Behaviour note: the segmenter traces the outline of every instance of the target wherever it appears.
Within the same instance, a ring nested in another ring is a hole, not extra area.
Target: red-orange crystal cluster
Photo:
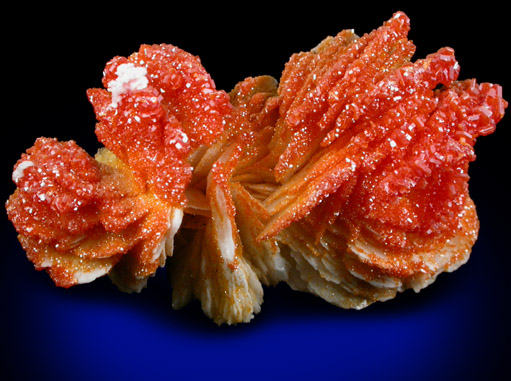
[[[98,219],[96,208],[92,205],[99,196],[100,170],[96,162],[82,149],[73,142],[60,143],[54,139],[39,138],[33,147],[28,150],[17,163],[13,175],[13,180],[23,196],[12,200],[18,204],[12,208],[17,212],[11,216],[14,224],[19,227],[21,234],[28,235],[35,233],[45,242],[58,241],[64,232],[71,234],[85,230],[96,224]],[[66,244],[67,240],[61,240],[60,244]]]
[[[106,273],[122,291],[140,291],[159,266],[167,264],[172,282],[174,307],[179,308],[195,297],[201,300],[204,312],[219,324],[249,321],[261,308],[262,286],[285,282],[295,289],[310,292],[344,308],[359,308],[394,297],[396,293],[411,288],[417,291],[434,281],[439,273],[456,269],[467,260],[478,233],[478,219],[468,191],[468,165],[475,159],[474,146],[477,137],[493,133],[507,106],[498,85],[458,79],[460,67],[449,47],[412,62],[415,46],[407,37],[411,22],[403,12],[397,12],[379,28],[360,37],[348,29],[324,40],[311,51],[294,54],[286,65],[279,82],[268,76],[245,78],[229,94],[218,89],[198,58],[172,45],[144,45],[129,57],[115,57],[105,67],[102,89],[89,89],[87,94],[97,116],[96,135],[104,147],[93,158],[74,143],[41,137],[19,160],[12,175],[17,188],[7,203],[8,214],[30,259],[38,269],[46,269],[57,284],[65,287],[88,282]]]
[[[225,117],[231,110],[228,94],[223,91],[217,91],[209,75],[202,66],[198,58],[171,45],[145,46],[128,58],[116,57],[107,64],[104,75],[103,83],[106,89],[92,89],[87,92],[99,121],[96,127],[96,134],[99,140],[121,160],[129,165],[144,182],[149,184],[159,196],[174,202],[179,201],[191,175],[191,168],[185,159],[191,150],[205,144],[210,144],[217,139],[224,129]]]

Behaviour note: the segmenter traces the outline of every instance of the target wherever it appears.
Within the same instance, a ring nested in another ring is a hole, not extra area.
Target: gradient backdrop
[[[510,345],[509,276],[510,257],[509,188],[505,181],[510,175],[510,118],[508,114],[491,136],[481,138],[476,145],[477,161],[471,166],[471,194],[477,205],[482,227],[470,261],[453,274],[442,274],[434,284],[417,295],[408,291],[392,301],[376,304],[362,311],[340,310],[311,295],[293,292],[284,285],[266,290],[262,312],[249,324],[218,327],[204,316],[197,301],[179,312],[171,310],[171,291],[163,269],[140,295],[126,295],[117,290],[107,278],[67,290],[56,288],[45,273],[35,271],[17,241],[15,232],[5,215],[0,220],[3,246],[0,256],[2,309],[0,373],[8,380],[155,380],[166,379],[307,380],[457,380],[488,379],[509,368]],[[14,23],[3,30],[3,92],[9,96],[2,103],[3,158],[1,168],[1,196],[4,201],[15,190],[10,178],[14,163],[39,135],[74,140],[93,154],[99,146],[94,135],[95,117],[85,95],[86,88],[101,86],[103,65],[115,55],[130,55],[143,43],[170,43],[199,56],[220,89],[229,90],[246,76],[269,74],[278,78],[288,57],[294,52],[309,50],[327,36],[352,27],[360,35],[377,27],[399,9],[411,16],[411,38],[417,46],[416,59],[447,45],[454,48],[461,67],[461,77],[502,84],[506,99],[511,91],[506,52],[510,35],[508,12],[486,1],[476,9],[444,9],[441,2],[422,7],[399,5],[327,5],[314,1],[307,5],[293,5],[293,10],[279,10],[278,4],[244,3],[234,8],[217,4],[207,10],[194,3],[186,8],[159,9],[152,3],[140,4],[105,15],[103,6],[50,7],[18,9],[3,15]]]

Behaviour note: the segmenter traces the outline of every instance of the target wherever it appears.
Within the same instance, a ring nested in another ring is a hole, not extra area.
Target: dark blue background
[[[69,380],[113,380],[218,378],[244,380],[258,379],[379,380],[482,379],[509,368],[510,344],[510,255],[509,160],[510,115],[505,116],[494,135],[481,138],[476,145],[477,160],[472,166],[470,187],[481,221],[480,235],[468,263],[452,274],[442,274],[434,284],[418,294],[409,291],[388,302],[376,304],[362,311],[340,310],[311,295],[293,292],[284,285],[266,290],[262,312],[249,324],[218,327],[204,316],[197,301],[179,312],[171,310],[171,291],[163,269],[141,294],[129,295],[119,292],[106,278],[67,290],[55,287],[45,272],[36,272],[25,256],[5,215],[1,220],[3,248],[0,255],[2,309],[0,373],[10,379]],[[13,164],[38,136],[57,137],[62,140],[74,139],[93,154],[99,146],[93,133],[95,118],[85,95],[86,88],[100,86],[103,65],[115,55],[130,55],[142,43],[171,43],[199,56],[220,89],[229,90],[246,76],[270,74],[277,78],[291,53],[311,49],[325,37],[348,27],[361,34],[376,28],[397,10],[404,10],[412,20],[411,38],[417,46],[417,59],[448,45],[454,48],[461,67],[461,77],[502,84],[507,99],[509,81],[507,56],[509,32],[507,12],[487,1],[476,8],[438,9],[443,6],[413,6],[387,5],[330,6],[314,1],[309,6],[295,5],[292,11],[279,10],[276,3],[261,11],[262,3],[246,3],[233,8],[219,6],[206,10],[195,4],[187,9],[150,10],[151,5],[132,7],[125,13],[102,14],[102,7],[79,8],[59,14],[62,8],[21,9],[10,14],[15,24],[3,33],[5,43],[2,56],[9,68],[4,71],[4,94],[10,95],[2,108],[5,118],[1,185],[3,201],[15,189],[10,180]]]

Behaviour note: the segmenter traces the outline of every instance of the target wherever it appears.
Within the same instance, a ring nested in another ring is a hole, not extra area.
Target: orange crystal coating
[[[46,269],[57,285],[67,287],[77,284],[83,273],[92,273],[103,268],[108,270],[119,262],[122,256],[129,253],[138,274],[154,273],[160,262],[150,260],[154,250],[168,228],[170,206],[145,193],[126,166],[116,159],[112,160],[103,152],[97,155],[100,162],[90,156],[74,142],[60,142],[55,139],[39,138],[33,147],[28,150],[16,164],[12,178],[18,187],[6,204],[8,216],[18,232],[20,241],[30,259],[38,269]]]
[[[408,61],[416,48],[405,38],[410,27],[408,18],[403,14],[399,13],[381,27],[358,39],[352,30],[344,30],[334,37],[327,39],[313,51],[293,55],[287,64],[280,82],[279,93],[282,99],[281,120],[277,125],[276,139],[287,145],[275,169],[277,180],[282,180],[302,166],[310,157],[310,152],[317,147],[329,132],[333,130],[339,132],[347,127],[347,122],[361,114],[359,99],[374,89],[379,81],[390,71]]]
[[[98,223],[98,218],[96,201],[99,194],[100,170],[95,160],[73,142],[60,143],[54,139],[39,138],[33,147],[28,150],[17,163],[14,170],[13,179],[17,187],[17,197],[11,197],[7,209],[9,217],[20,233],[29,236],[36,236],[47,243],[60,238],[65,231],[70,236],[82,233]]]
[[[381,27],[359,39],[347,30],[325,41],[312,51],[293,56],[287,65],[280,83],[281,117],[277,123],[272,149],[277,157],[274,177],[284,185],[266,201],[275,216],[262,234],[261,239],[273,236],[290,224],[314,213],[319,232],[339,218],[357,233],[362,227],[394,249],[411,248],[406,236],[412,234],[422,242],[441,237],[444,241],[459,229],[459,216],[468,196],[468,165],[474,158],[473,146],[477,137],[492,132],[503,115],[507,102],[503,100],[500,85],[478,84],[473,80],[458,82],[459,67],[452,49],[445,48],[413,63],[409,60],[415,48],[406,38],[410,22],[404,13],[398,12]]]
[[[192,149],[203,144],[208,145],[214,142],[224,132],[225,118],[231,111],[231,107],[228,94],[222,90],[217,90],[214,82],[201,63],[199,58],[172,45],[162,44],[160,45],[142,45],[138,53],[133,54],[128,60],[140,65],[146,65],[151,85],[160,93],[168,112],[174,115],[181,124],[184,131],[189,137]]]
[[[6,204],[8,216],[19,234],[19,239],[29,258],[37,269],[46,269],[56,284],[63,287],[69,287],[78,283],[78,278],[85,273],[104,273],[117,263],[121,256],[135,244],[138,231],[136,223],[148,212],[132,201],[131,197],[137,192],[120,173],[113,173],[110,167],[99,163],[73,142],[60,142],[55,139],[39,138],[17,163],[13,175],[17,188]]]
[[[96,134],[101,142],[132,168],[140,179],[161,197],[168,200],[172,203],[183,202],[182,195],[191,175],[191,168],[186,162],[187,154],[201,145],[212,143],[223,131],[226,117],[231,111],[228,94],[223,91],[217,91],[213,82],[198,58],[174,46],[173,45],[143,45],[138,52],[128,57],[115,57],[105,67],[103,83],[109,90],[119,77],[119,68],[129,66],[145,70],[144,78],[147,82],[137,88],[124,91],[114,106],[113,92],[102,89],[89,89],[88,95],[99,121],[96,128]]]
[[[137,292],[174,251],[174,235],[182,228],[181,241],[196,235],[192,242],[179,242],[178,257],[191,252],[178,279],[197,283],[202,290],[193,292],[207,306],[221,304],[219,322],[242,304],[243,281],[251,279],[251,286],[282,281],[329,299],[338,291],[342,306],[360,307],[376,300],[386,300],[402,289],[424,287],[441,272],[454,270],[467,258],[478,232],[478,219],[468,191],[468,165],[475,159],[474,146],[477,137],[493,133],[507,106],[500,85],[458,79],[460,68],[451,48],[444,48],[412,63],[415,47],[407,37],[411,24],[405,13],[397,12],[379,28],[360,37],[349,29],[325,40],[311,51],[294,54],[286,65],[279,83],[270,76],[249,77],[237,84],[230,94],[218,89],[198,58],[172,45],[145,45],[128,57],[115,57],[105,66],[102,89],[89,89],[87,94],[97,116],[96,135],[105,146],[94,159],[74,143],[41,138],[19,160],[12,175],[17,188],[6,204],[9,217],[19,234],[19,240],[37,269],[46,269],[57,285],[67,287],[107,274],[121,290]],[[250,302],[249,315],[260,306]]]

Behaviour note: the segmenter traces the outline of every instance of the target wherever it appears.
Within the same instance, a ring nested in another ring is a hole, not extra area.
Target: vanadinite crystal
[[[458,79],[460,67],[451,48],[445,48],[412,62],[415,46],[407,37],[411,22],[403,12],[397,12],[379,28],[359,37],[350,29],[325,39],[311,51],[294,54],[285,66],[280,81],[269,76],[249,77],[237,84],[230,94],[218,89],[198,58],[172,45],[145,45],[128,57],[114,57],[105,67],[102,89],[91,89],[86,92],[97,116],[96,135],[104,147],[93,158],[74,143],[41,138],[19,160],[12,175],[17,189],[7,203],[7,213],[29,258],[38,269],[46,269],[57,285],[65,287],[88,282],[107,274],[122,291],[140,291],[160,266],[167,266],[173,289],[173,307],[181,308],[194,298],[200,299],[204,312],[218,324],[250,321],[262,306],[263,287],[285,282],[294,289],[309,292],[343,308],[363,308],[376,301],[385,301],[410,288],[418,291],[432,283],[441,272],[454,270],[467,261],[478,234],[479,221],[468,191],[468,165],[475,159],[474,146],[477,137],[492,133],[507,107],[500,85]]]
[[[76,236],[88,230],[98,222],[98,216],[95,203],[99,194],[100,170],[96,162],[82,149],[73,142],[61,143],[53,139],[39,138],[33,147],[26,152],[14,167],[13,180],[17,186],[17,197],[13,197],[7,210],[10,218],[22,235],[34,235],[44,242],[60,241],[61,245],[69,246]]]

